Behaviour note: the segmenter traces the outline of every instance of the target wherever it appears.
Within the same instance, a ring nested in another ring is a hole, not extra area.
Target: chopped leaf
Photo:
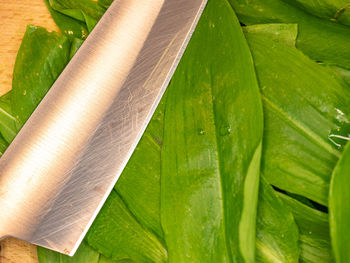
[[[331,185],[329,199],[330,227],[333,249],[336,260],[336,262],[341,263],[350,261],[350,188],[350,142],[346,148],[336,167],[333,172]]]
[[[161,159],[161,220],[169,256],[169,262],[255,262],[255,230],[263,123],[261,101],[251,56],[236,16],[225,0],[209,1],[209,2],[190,43],[169,87],[165,112],[164,137]]]

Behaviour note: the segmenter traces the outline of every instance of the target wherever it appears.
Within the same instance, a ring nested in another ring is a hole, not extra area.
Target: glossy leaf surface
[[[260,156],[263,123],[261,103],[251,55],[238,21],[228,3],[223,0],[209,2],[190,43],[169,87],[165,113],[164,138],[161,159],[161,220],[169,255],[169,262],[253,262],[255,257],[255,232],[256,210],[259,180]]]
[[[336,144],[330,140],[332,135],[342,135],[347,133],[349,128],[350,106],[350,90],[345,82],[331,70],[318,64],[311,60],[298,50],[282,41],[275,39],[266,33],[265,36],[248,31],[246,35],[251,48],[259,81],[264,106],[265,126],[262,170],[268,182],[286,191],[304,196],[324,205],[328,205],[328,196],[330,177],[333,169],[341,153]]]

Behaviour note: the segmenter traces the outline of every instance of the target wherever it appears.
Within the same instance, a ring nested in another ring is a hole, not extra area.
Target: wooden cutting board
[[[51,17],[45,5],[44,0],[0,0],[0,69],[0,96],[11,89],[12,77],[12,73],[15,61],[16,55],[20,46],[22,38],[26,29],[27,24],[31,24],[45,27],[50,31],[54,30],[59,31]],[[36,247],[28,243],[10,238],[9,238],[1,242],[0,259],[0,263],[36,263],[38,262],[37,258]]]

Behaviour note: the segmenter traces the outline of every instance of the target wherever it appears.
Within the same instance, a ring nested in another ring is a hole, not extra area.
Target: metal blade
[[[169,82],[205,6],[207,0],[115,0],[106,13],[33,114],[0,160],[0,237],[13,236],[66,254],[73,255],[112,189],[141,137]]]

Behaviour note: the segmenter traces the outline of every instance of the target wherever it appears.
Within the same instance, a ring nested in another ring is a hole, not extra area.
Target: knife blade
[[[206,4],[207,0],[115,0],[29,119],[0,160],[0,210],[0,237],[12,236],[69,255],[73,255],[115,184],[147,126],[182,56]]]

